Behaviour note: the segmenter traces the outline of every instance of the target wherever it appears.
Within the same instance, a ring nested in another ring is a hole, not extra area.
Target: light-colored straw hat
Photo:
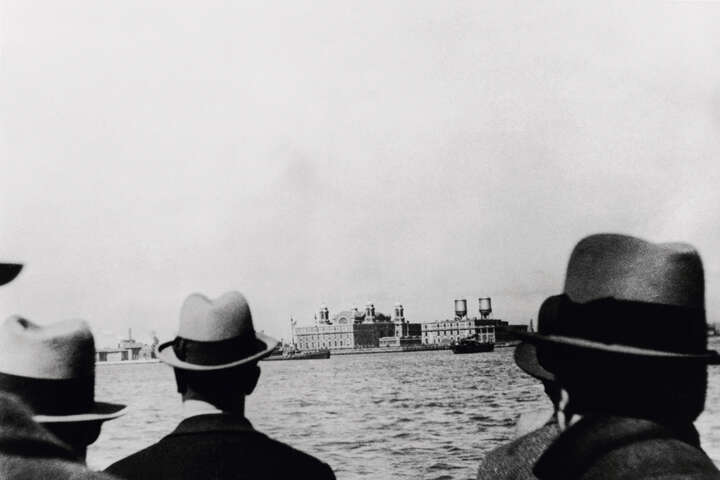
[[[34,419],[40,423],[103,421],[117,418],[125,413],[125,405],[95,401],[94,396],[95,377],[94,373],[95,355],[94,339],[87,323],[81,320],[68,320],[45,326],[38,325],[18,316],[11,316],[0,326],[0,390],[13,394],[22,400],[35,414]]]
[[[230,291],[213,300],[199,293],[192,294],[185,301],[181,309],[178,333],[174,340],[160,345],[158,355],[163,362],[180,369],[202,371],[221,370],[255,362],[271,354],[278,341],[260,332],[255,332],[251,313],[245,297],[240,292]]]

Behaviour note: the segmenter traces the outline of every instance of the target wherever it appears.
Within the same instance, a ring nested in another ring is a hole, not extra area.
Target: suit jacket
[[[106,471],[127,479],[244,479],[294,478],[335,479],[334,473],[329,466],[315,458],[280,442],[274,440],[255,430],[246,418],[225,414],[204,414],[187,418],[170,434],[157,443],[111,465]]]
[[[489,479],[506,480],[530,480],[538,478],[532,472],[535,463],[544,451],[560,433],[557,417],[553,415],[551,419],[542,427],[522,436],[511,442],[501,446],[489,452],[479,466],[477,480]]]
[[[534,472],[539,479],[616,480],[676,480],[720,480],[720,472],[700,447],[698,433],[690,423],[682,425],[665,425],[649,420],[614,416],[602,414],[585,417],[558,436],[536,463]]]
[[[35,479],[112,480],[111,476],[89,470],[74,455],[70,448],[33,420],[31,412],[15,398],[2,394],[0,398],[0,479],[26,480]]]

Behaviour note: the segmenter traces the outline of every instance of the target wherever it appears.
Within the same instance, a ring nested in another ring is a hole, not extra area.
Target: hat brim
[[[538,379],[546,381],[555,381],[556,379],[555,375],[544,368],[540,364],[537,355],[537,350],[535,345],[527,342],[523,342],[518,344],[514,352],[514,359],[517,365],[526,373]]]
[[[15,279],[21,271],[23,267],[23,264],[5,263],[0,263],[0,286],[8,283]]]
[[[191,363],[181,360],[177,357],[173,348],[173,341],[167,342],[159,346],[158,351],[158,358],[163,362],[174,367],[185,370],[202,371],[209,371],[227,369],[255,362],[271,354],[279,342],[276,340],[262,333],[256,332],[256,352],[250,355],[229,363],[214,365],[204,365]]]
[[[560,346],[569,346],[587,350],[606,352],[614,354],[683,361],[694,361],[709,364],[720,364],[720,355],[717,351],[711,350],[698,354],[687,354],[635,347],[621,344],[609,344],[575,337],[571,337],[559,335],[544,335],[536,333],[532,333],[516,332],[516,335],[526,342],[537,345],[542,344]]]
[[[104,402],[95,402],[92,410],[81,414],[63,415],[34,415],[33,418],[38,423],[72,423],[89,422],[102,422],[115,419],[127,413],[127,405]]]

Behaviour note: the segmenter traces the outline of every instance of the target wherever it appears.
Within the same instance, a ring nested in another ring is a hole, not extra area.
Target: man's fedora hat
[[[35,414],[34,419],[40,423],[106,421],[125,414],[125,405],[94,401],[94,376],[95,355],[94,339],[87,323],[81,320],[69,320],[46,326],[41,326],[18,316],[11,316],[0,326],[0,390],[13,394],[21,399]]]
[[[556,381],[555,375],[542,366],[538,358],[537,347],[532,343],[523,340],[516,348],[514,352],[514,358],[517,365],[524,371],[530,375],[541,380],[548,381]],[[554,296],[542,303],[538,314],[537,327],[539,335],[547,335],[553,332],[553,322],[556,317],[555,313],[554,304],[551,300]]]
[[[226,369],[255,362],[271,354],[279,341],[254,330],[251,313],[245,296],[232,290],[213,300],[201,294],[196,293],[189,296],[181,308],[179,329],[175,340],[160,345],[158,355],[162,361],[176,368],[187,370],[206,371]]]
[[[15,279],[22,269],[23,265],[14,263],[0,263],[0,285],[4,285],[10,282]]]
[[[518,335],[527,342],[538,345],[542,351],[547,351],[546,346],[569,345],[577,349],[647,357],[699,361],[705,363],[720,363],[720,354],[707,348],[707,329],[704,304],[704,274],[700,256],[692,246],[681,243],[652,243],[638,238],[615,234],[595,234],[581,240],[572,252],[567,269],[564,294],[549,298],[544,305],[552,319],[551,332],[526,333]]]

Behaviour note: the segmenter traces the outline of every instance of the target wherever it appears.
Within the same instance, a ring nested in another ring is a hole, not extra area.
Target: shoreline
[[[160,363],[160,359],[141,359],[137,360],[125,360],[103,361],[96,361],[94,366],[109,365],[135,364],[143,364]]]
[[[434,345],[404,346],[377,347],[354,349],[330,350],[330,359],[334,356],[391,353],[404,353],[426,351],[438,351],[449,350],[453,347],[450,345]],[[96,366],[108,365],[149,364],[160,363],[160,359],[140,359],[138,360],[126,360],[98,361],[94,362]],[[513,347],[520,343],[518,340],[513,342],[503,342],[495,343],[495,348],[504,348]],[[288,359],[274,359],[277,360],[290,360]]]

